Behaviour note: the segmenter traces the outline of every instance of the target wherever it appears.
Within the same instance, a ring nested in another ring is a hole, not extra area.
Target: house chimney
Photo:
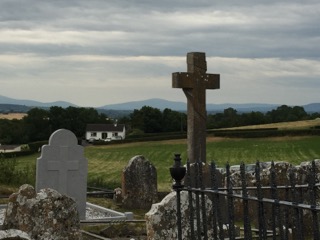
[[[117,120],[118,122],[117,118],[114,123],[114,127],[117,127]]]

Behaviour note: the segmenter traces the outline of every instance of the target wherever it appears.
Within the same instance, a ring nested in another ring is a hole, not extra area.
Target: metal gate
[[[182,239],[182,232],[188,231],[188,238],[193,239],[296,239],[320,239],[319,229],[320,201],[319,193],[320,185],[319,180],[320,170],[315,161],[310,162],[304,169],[303,180],[295,167],[291,167],[288,171],[282,174],[276,174],[275,162],[270,162],[266,168],[262,163],[257,162],[252,170],[242,163],[239,170],[234,170],[227,164],[225,169],[217,169],[214,162],[208,165],[198,162],[192,164],[188,162],[186,167],[182,167],[180,155],[176,153],[174,166],[170,170],[171,175],[175,181],[173,187],[177,194],[177,217],[178,239]],[[188,191],[188,216],[184,216],[181,212],[182,204],[180,198],[181,191]],[[287,184],[281,186],[277,183],[280,178],[287,178]],[[188,224],[182,224],[182,218],[188,218]],[[265,173],[268,173],[268,185],[265,181]],[[207,208],[210,200],[213,208]],[[306,184],[299,184],[302,180]],[[260,175],[264,173],[264,179]]]

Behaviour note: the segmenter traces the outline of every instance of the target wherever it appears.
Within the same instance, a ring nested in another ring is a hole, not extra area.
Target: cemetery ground
[[[171,189],[172,181],[170,176],[169,169],[173,163],[173,153],[180,153],[184,163],[186,162],[187,154],[187,141],[184,139],[180,140],[154,141],[101,146],[85,146],[85,156],[88,160],[88,186],[95,186],[110,189],[121,187],[121,174],[123,169],[132,157],[138,155],[143,155],[156,167],[158,178],[158,190],[161,192],[169,192]],[[269,161],[286,161],[291,163],[297,165],[304,161],[308,161],[320,157],[320,136],[279,137],[259,139],[220,138],[209,136],[207,139],[207,162],[214,160],[218,167],[224,167],[228,161],[231,165],[238,165],[242,161],[247,164],[254,163],[258,160],[262,162]],[[8,195],[17,190],[20,185],[28,183],[34,186],[35,176],[35,163],[40,153],[28,156],[20,157],[14,159],[6,159],[10,164],[5,166],[10,172],[4,172],[4,164],[0,166],[0,195]],[[129,211],[116,204],[110,199],[97,198],[89,198],[88,201],[96,204],[122,212]],[[134,219],[144,219],[145,210],[131,210],[134,214]],[[106,226],[105,225],[85,227],[83,228],[97,233]],[[1,177],[9,174],[12,169],[11,182],[4,182]],[[144,229],[143,223],[138,223],[135,228],[140,229]],[[0,198],[0,203],[4,203],[7,201]],[[0,164],[4,163],[0,158]],[[120,223],[119,228],[124,227]]]
[[[157,169],[158,183],[158,191],[170,191],[172,183],[169,170],[173,163],[173,153],[180,153],[184,164],[186,162],[187,154],[187,143],[185,139],[178,140],[154,141],[101,146],[89,146],[85,147],[85,156],[88,160],[88,186],[93,186],[113,189],[121,186],[121,174],[123,169],[128,163],[131,158],[138,155],[142,155],[150,161]],[[242,161],[246,164],[255,163],[258,159],[260,162],[279,161],[285,161],[297,165],[304,161],[308,161],[319,158],[320,154],[320,136],[299,136],[295,137],[290,136],[286,137],[277,137],[260,139],[254,138],[249,139],[227,138],[207,137],[207,162],[215,161],[217,167],[224,167],[227,162],[231,165],[239,165]],[[19,157],[10,160],[6,167],[1,160],[1,169],[0,186],[5,184],[17,189],[21,184],[28,183],[34,186],[35,176],[35,168],[36,160],[40,155],[40,153],[31,155]]]
[[[158,176],[158,191],[170,191],[172,182],[168,168],[173,165],[173,153],[180,153],[184,163],[186,162],[187,154],[187,144],[186,140],[172,140],[170,141],[148,142],[92,147],[87,147],[85,151],[86,156],[89,160],[89,185],[94,184],[101,184],[111,188],[119,186],[120,180],[121,172],[131,157],[137,155],[144,155],[156,167]],[[258,160],[262,162],[277,161],[286,161],[291,163],[297,165],[304,161],[309,161],[320,156],[320,136],[315,137],[281,137],[262,139],[243,139],[223,138],[207,137],[207,162],[214,160],[218,167],[224,167],[227,162],[231,165],[239,165],[242,160],[245,164],[254,163]]]

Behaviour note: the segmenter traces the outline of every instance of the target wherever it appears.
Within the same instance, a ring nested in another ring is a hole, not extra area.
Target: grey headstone
[[[49,140],[49,144],[42,147],[41,156],[37,159],[36,186],[37,191],[44,188],[51,188],[57,190],[59,193],[67,195],[75,199],[79,213],[80,219],[85,219],[86,207],[87,176],[88,163],[87,160],[84,156],[84,151],[83,147],[77,144],[77,138],[71,131],[63,129],[59,129],[52,134]]]
[[[122,187],[123,207],[130,209],[150,209],[151,205],[158,201],[157,180],[157,173],[156,169],[148,159],[141,155],[139,155],[132,158],[129,162],[127,166],[123,169],[122,176]]]

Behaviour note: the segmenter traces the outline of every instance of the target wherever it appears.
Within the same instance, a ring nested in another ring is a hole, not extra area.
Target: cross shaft
[[[188,158],[190,162],[195,162],[199,161],[206,162],[206,89],[220,89],[220,74],[206,74],[207,68],[205,57],[205,53],[192,52],[187,54],[188,72],[177,72],[172,74],[172,88],[182,88],[187,98],[188,126]]]

